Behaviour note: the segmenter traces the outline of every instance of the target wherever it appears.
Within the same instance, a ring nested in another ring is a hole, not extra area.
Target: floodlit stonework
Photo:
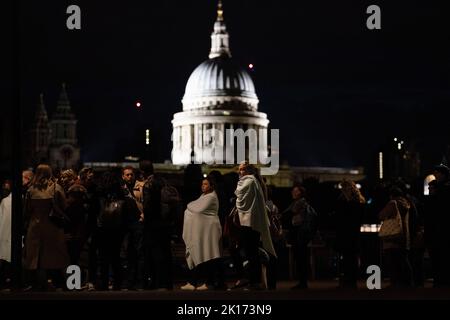
[[[265,113],[258,112],[258,99],[253,81],[249,73],[237,65],[232,58],[229,43],[229,37],[223,17],[222,4],[219,2],[217,17],[211,37],[211,48],[209,59],[199,65],[192,73],[187,83],[184,96],[182,100],[183,112],[176,113],[172,121],[173,128],[172,139],[173,143],[172,156],[172,163],[178,165],[196,163],[217,163],[216,159],[213,154],[203,152],[204,148],[214,145],[214,148],[223,150],[223,158],[221,162],[226,163],[225,136],[227,129],[242,129],[246,131],[254,128],[258,133],[260,129],[265,130],[265,137],[258,139],[258,154],[266,155],[268,150],[267,135],[267,130],[269,122]],[[210,134],[217,130],[222,136],[216,139]]]

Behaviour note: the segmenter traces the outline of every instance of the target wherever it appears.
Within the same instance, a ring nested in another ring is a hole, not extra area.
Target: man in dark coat
[[[172,267],[172,253],[171,244],[174,222],[175,221],[169,218],[170,214],[163,214],[172,209],[172,204],[175,206],[179,200],[174,198],[171,205],[165,196],[165,191],[167,186],[164,180],[157,175],[151,175],[146,181],[143,188],[144,229],[145,265],[145,281],[144,285],[146,289],[166,289],[173,290]]]
[[[434,274],[434,287],[450,287],[450,233],[447,231],[450,224],[450,169],[444,165],[435,166],[433,174],[436,178],[435,190],[428,201],[427,210],[427,223],[425,227],[425,235],[429,250],[430,255],[432,262]]]

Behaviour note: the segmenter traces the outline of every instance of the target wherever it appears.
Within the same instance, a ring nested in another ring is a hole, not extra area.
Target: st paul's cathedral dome
[[[265,113],[258,112],[258,99],[253,81],[249,73],[232,59],[229,43],[229,37],[223,16],[222,4],[219,0],[216,20],[211,38],[211,48],[209,59],[200,64],[189,77],[182,102],[183,106],[183,112],[176,113],[172,121],[173,129],[172,141],[173,139],[172,160],[173,164],[206,163],[215,163],[212,155],[204,150],[211,147],[211,133],[221,132],[219,139],[215,139],[214,148],[225,148],[225,133],[227,129],[241,129],[245,130],[250,129],[265,129],[266,133],[269,122]],[[258,152],[267,152],[267,146],[263,142]],[[225,162],[225,155],[222,160]]]

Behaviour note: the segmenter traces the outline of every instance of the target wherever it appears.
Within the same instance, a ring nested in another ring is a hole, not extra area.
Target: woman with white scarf
[[[11,265],[10,267],[11,259],[11,219],[12,197],[10,192],[9,195],[0,201],[0,289],[4,286],[6,286],[9,281],[10,273]]]
[[[236,197],[236,207],[238,211],[241,228],[241,240],[248,260],[249,278],[250,289],[261,289],[262,268],[259,256],[259,247],[261,246],[266,252],[275,257],[277,257],[271,238],[269,226],[270,224],[266,208],[266,192],[265,185],[258,173],[257,169],[246,161],[239,166],[240,179],[235,193]]]
[[[220,271],[220,259],[222,255],[221,240],[222,230],[218,214],[219,202],[212,179],[207,178],[202,181],[202,195],[196,200],[188,204],[184,216],[183,237],[186,247],[186,258],[188,266],[192,273],[190,281],[185,285],[180,288],[183,290],[206,290],[214,285],[214,270]],[[220,274],[216,288],[224,286],[222,274]],[[201,277],[207,277],[206,282],[197,288],[197,283]]]

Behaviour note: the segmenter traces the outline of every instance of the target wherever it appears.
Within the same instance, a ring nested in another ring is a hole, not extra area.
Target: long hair
[[[62,171],[58,180],[58,184],[62,186],[65,192],[67,193],[70,187],[75,183],[77,179],[77,175],[74,170],[70,169],[68,169],[63,171]]]
[[[45,164],[40,164],[36,169],[36,171],[32,179],[30,185],[40,190],[44,190],[47,189],[50,184],[54,183],[54,179],[51,167],[49,165]]]
[[[117,170],[112,169],[103,173],[100,183],[99,188],[100,193],[103,197],[120,198],[124,196],[122,187],[121,172]]]
[[[246,172],[251,175],[252,175],[256,178],[260,185],[262,189],[264,197],[264,200],[267,201],[268,197],[267,188],[266,184],[263,179],[258,168],[252,164],[249,163],[247,159],[246,161],[242,162],[241,164]]]
[[[345,200],[349,201],[350,202],[357,202],[363,204],[367,201],[365,199],[364,197],[359,190],[354,182],[346,179],[345,179],[341,182],[342,190],[342,194]]]
[[[93,168],[89,167],[85,167],[81,169],[79,173],[79,177],[82,182],[84,182],[86,180],[89,173],[93,173]]]

